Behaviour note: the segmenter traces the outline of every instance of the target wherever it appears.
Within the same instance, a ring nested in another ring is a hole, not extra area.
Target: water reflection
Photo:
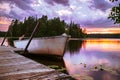
[[[84,40],[81,42],[80,40],[76,41],[70,41],[68,50],[66,52],[63,58],[65,63],[65,65],[67,69],[69,74],[79,80],[85,80],[83,79],[92,80],[119,80],[120,78],[120,62],[119,64],[120,58],[120,40],[118,39],[87,39],[89,40]],[[82,48],[81,46],[82,44]]]
[[[71,40],[68,42],[67,51],[68,51],[72,54],[77,53],[78,52],[79,54],[79,51],[82,46],[82,41],[80,40]]]
[[[63,66],[64,68],[63,64],[65,63],[65,66],[69,74],[78,80],[120,80],[120,62],[119,64],[120,58],[120,39],[88,39],[84,40],[73,40],[69,41],[67,49],[64,55],[63,60],[61,61],[55,60],[52,61],[57,61],[55,62],[57,63],[49,62],[52,60],[47,57],[41,57],[37,56],[38,58],[32,56],[32,58],[37,59],[39,60],[35,60],[46,65],[52,65],[59,64],[59,66]],[[5,41],[5,45],[8,45],[7,41],[6,43]],[[0,39],[0,41],[1,43],[3,39]],[[63,61],[64,59],[64,62],[61,62]]]

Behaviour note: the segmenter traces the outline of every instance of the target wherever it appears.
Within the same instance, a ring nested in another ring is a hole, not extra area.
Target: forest
[[[6,33],[7,32],[0,31],[0,37],[4,37]]]
[[[11,25],[9,27],[9,36],[14,37],[19,37],[24,35],[24,37],[30,37],[30,36],[34,29],[37,23],[38,22],[39,22],[37,31],[36,32],[34,36],[35,37],[44,37],[57,36],[62,35],[63,33],[67,33],[66,34],[71,36],[73,39],[73,37],[76,38],[81,38],[86,37],[87,34],[85,32],[84,34],[81,27],[80,29],[80,25],[76,24],[75,23],[71,21],[70,25],[69,23],[68,25],[64,20],[60,20],[60,19],[58,16],[56,19],[56,17],[52,19],[48,19],[48,17],[44,15],[40,18],[36,18],[32,16],[29,17],[24,19],[24,21],[20,21],[16,19],[17,20],[12,20]]]

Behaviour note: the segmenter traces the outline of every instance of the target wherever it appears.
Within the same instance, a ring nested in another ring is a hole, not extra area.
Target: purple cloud
[[[10,15],[4,12],[0,11],[0,17],[3,17],[12,18]]]
[[[2,7],[0,7],[1,8],[0,11],[0,16],[2,16],[14,19],[14,18],[17,19],[21,19],[26,16],[29,16],[27,15],[20,15],[23,14],[29,13],[29,14],[35,10],[29,5],[32,4],[33,4],[33,0],[0,0],[0,3]],[[35,0],[34,1],[35,3]],[[8,5],[5,5],[6,4]]]
[[[87,20],[83,22],[81,22],[82,24],[83,25],[90,28],[93,27],[91,28],[95,27],[93,28],[99,27],[97,28],[102,27],[106,28],[104,27],[108,28],[114,26],[113,22],[105,18],[100,18],[94,21],[88,20]]]
[[[43,0],[45,1],[49,4],[54,5],[54,3],[61,4],[65,6],[68,6],[69,4],[69,0]]]
[[[0,0],[0,17],[4,16],[12,19],[18,19],[23,20],[24,17],[32,16],[36,16],[41,17],[43,15],[47,15],[49,19],[53,18],[54,17],[59,17],[64,20],[68,23],[71,21],[75,21],[74,22],[87,27],[110,27],[108,26],[113,25],[113,23],[107,19],[108,14],[109,10],[112,6],[115,3],[110,3],[106,0]],[[1,8],[2,3],[3,4],[6,3],[7,3],[7,6],[3,5]],[[60,5],[54,5],[56,4],[62,4]]]
[[[15,19],[22,19],[23,18],[22,15],[18,15],[16,12],[12,11],[11,10],[9,14],[8,14],[4,12],[1,12],[0,10],[0,17],[5,17]]]
[[[27,5],[24,1],[20,0],[14,0],[14,2],[12,3],[14,3],[20,8],[24,10],[33,10],[29,5],[28,3]]]
[[[9,14],[12,18],[17,19],[22,19],[23,18],[22,15],[18,15],[16,12],[12,11],[11,10]]]
[[[33,2],[33,0],[22,0],[25,2],[29,4]],[[34,1],[35,1],[36,0],[34,0]]]
[[[105,0],[93,0],[92,3],[93,4],[89,7],[92,8],[99,9],[103,11],[106,11],[107,9],[112,7],[112,5]]]
[[[7,3],[10,3],[12,5],[15,4],[17,7],[19,7],[20,9],[23,9],[23,10],[35,10],[29,5],[31,3],[33,2],[31,0],[29,1],[28,0],[0,0],[0,3],[7,2]],[[29,2],[27,3],[27,2]],[[29,4],[28,4],[29,3]]]

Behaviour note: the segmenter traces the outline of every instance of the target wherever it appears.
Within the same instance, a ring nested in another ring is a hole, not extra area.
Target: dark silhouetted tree
[[[39,23],[38,28],[36,32],[34,37],[43,37],[56,36],[64,34],[62,33],[67,33],[67,34],[72,36],[73,37],[80,38],[78,37],[82,37],[84,36],[84,32],[83,34],[82,30],[79,25],[76,24],[72,22],[69,24],[65,23],[65,21],[64,20],[60,20],[60,18],[59,17],[51,19],[48,20],[48,17],[44,15],[40,18],[38,18],[38,19],[31,16],[27,18],[25,18],[23,22],[22,22],[18,20],[17,19],[12,21],[12,25],[10,25],[11,27],[9,34],[13,36],[14,37],[19,37],[23,35],[25,35],[25,37],[30,37],[31,33],[32,33],[38,21]]]
[[[110,19],[114,21],[114,24],[120,24],[120,2],[118,6],[116,6],[112,7],[111,11],[109,15],[108,19]],[[109,0],[113,2],[117,1],[119,0]]]

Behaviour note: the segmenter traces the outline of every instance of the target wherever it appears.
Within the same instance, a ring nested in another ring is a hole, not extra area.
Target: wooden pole
[[[38,27],[39,22],[38,21],[33,31],[27,44],[24,50],[23,54],[25,54],[27,52],[27,48],[28,48],[33,38],[36,31]],[[33,46],[34,46],[34,45],[33,44]]]
[[[2,41],[1,45],[2,47],[4,43],[10,30],[10,25],[8,29],[8,30],[4,37],[3,41]]]
[[[4,37],[3,41],[2,41],[1,45],[2,47],[8,34],[8,30]]]
[[[9,32],[10,31],[13,24],[14,19],[13,21],[12,19],[12,22],[8,29],[7,33],[5,35],[3,40],[1,44],[2,47],[4,43],[6,38],[7,38],[7,36]]]

